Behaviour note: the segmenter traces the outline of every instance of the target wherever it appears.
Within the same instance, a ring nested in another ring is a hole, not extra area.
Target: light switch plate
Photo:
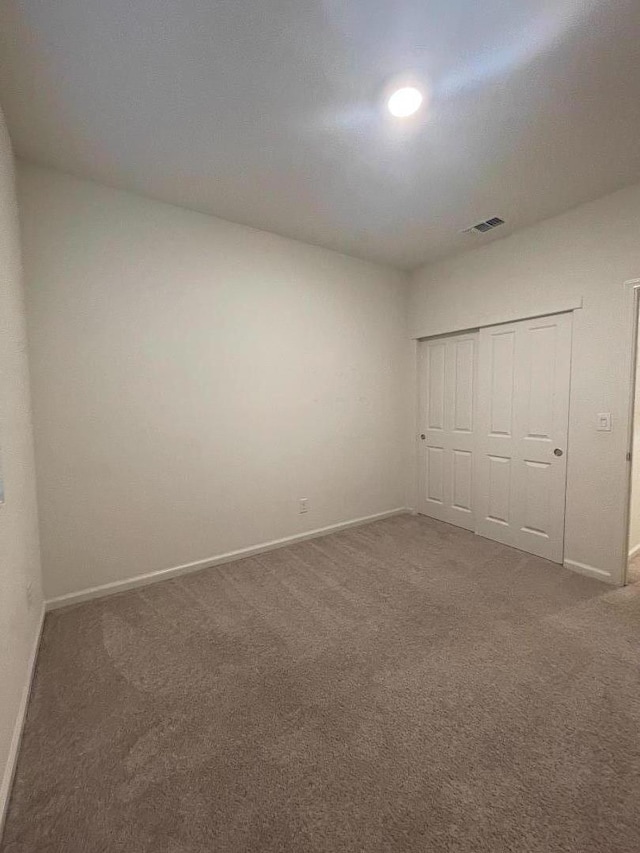
[[[611,413],[598,413],[597,418],[597,431],[611,431],[612,427],[611,417]]]

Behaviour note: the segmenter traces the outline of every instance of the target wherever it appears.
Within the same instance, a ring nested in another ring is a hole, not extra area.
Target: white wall
[[[405,506],[409,342],[405,336],[406,276],[375,265],[40,168],[21,166],[19,183],[25,250],[43,564],[47,599],[333,524]],[[297,513],[301,496],[311,501],[308,515]]]
[[[30,401],[17,210],[15,195],[13,161],[10,144],[3,118],[0,112],[0,450],[6,502],[0,506],[0,833],[14,764],[28,685],[31,660],[40,625],[42,607]],[[31,589],[31,603],[26,599],[29,585]]]
[[[625,552],[624,531],[627,468],[626,464],[630,362],[630,319],[624,281],[640,276],[640,184],[608,196],[483,247],[418,271],[411,280],[409,319],[411,335],[418,337],[551,312],[583,301],[583,308],[574,312],[573,351],[568,466],[565,559],[605,573],[604,579],[621,583]],[[597,412],[612,412],[613,432],[596,432]]]

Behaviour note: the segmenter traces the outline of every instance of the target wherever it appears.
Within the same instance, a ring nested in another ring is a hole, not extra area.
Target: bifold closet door
[[[556,562],[563,561],[567,448],[571,351],[571,313],[481,329],[479,334],[478,369],[477,450],[475,456],[474,504],[477,533]]]
[[[474,436],[476,361],[478,334],[472,333],[426,341],[419,343],[419,393],[421,437],[419,459],[420,467],[418,512],[472,530],[475,526],[473,507]]]

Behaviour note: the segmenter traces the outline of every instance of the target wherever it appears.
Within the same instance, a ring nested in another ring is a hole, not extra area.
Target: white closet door
[[[477,332],[422,342],[420,346],[419,378],[420,386],[420,475],[418,512],[472,530],[475,525],[472,503],[473,496],[474,408],[476,371]]]
[[[478,367],[478,419],[474,501],[476,513],[476,533],[557,562],[563,561],[566,472],[571,348],[571,313],[480,329]]]

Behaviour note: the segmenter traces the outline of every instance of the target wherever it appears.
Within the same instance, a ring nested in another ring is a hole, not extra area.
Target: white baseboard
[[[632,559],[633,558],[639,553],[640,553],[640,543],[629,550],[628,555],[628,559]]]
[[[354,519],[317,529],[248,547],[190,563],[157,571],[59,596],[46,601],[45,606],[48,611],[136,588],[148,585],[182,575],[260,554],[296,543],[324,536],[350,528],[365,525],[376,521],[406,513],[407,509],[403,507],[368,516]]]
[[[573,571],[587,576],[592,577],[607,583],[613,583],[612,577],[610,572],[586,564],[571,560],[565,559],[563,565],[567,568]]]
[[[39,624],[36,633],[28,662],[26,675],[10,746],[9,752],[0,787],[0,840],[2,835],[17,762],[31,689],[44,621],[45,609],[44,603],[41,609]]]

